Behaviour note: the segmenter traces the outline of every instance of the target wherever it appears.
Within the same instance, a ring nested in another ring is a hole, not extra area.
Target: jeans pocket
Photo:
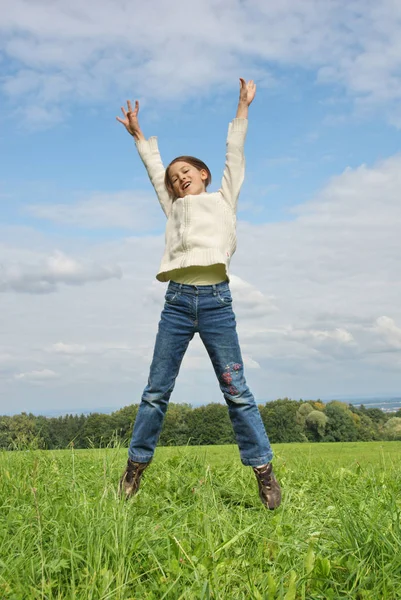
[[[231,293],[228,289],[227,291],[218,292],[217,297],[218,300],[220,304],[226,305],[228,306],[232,304],[232,298]]]
[[[178,297],[178,292],[175,292],[167,291],[165,295],[165,302],[168,304],[174,304],[176,301]]]

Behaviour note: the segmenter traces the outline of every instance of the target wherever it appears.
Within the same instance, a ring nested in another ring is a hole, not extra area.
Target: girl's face
[[[205,192],[205,182],[208,176],[207,172],[204,169],[200,170],[186,162],[180,161],[173,163],[169,169],[168,174],[175,194],[177,198],[181,198],[187,195],[197,195]]]

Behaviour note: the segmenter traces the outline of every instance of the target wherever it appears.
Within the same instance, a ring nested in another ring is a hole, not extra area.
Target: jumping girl
[[[266,507],[273,510],[281,504],[281,490],[272,470],[273,453],[256,403],[245,381],[243,361],[237,335],[228,275],[230,260],[236,248],[236,208],[245,170],[244,147],[248,121],[248,108],[256,94],[256,85],[241,78],[239,103],[235,119],[229,124],[225,168],[220,190],[210,193],[206,191],[211,181],[211,173],[206,164],[191,156],[181,156],[173,160],[165,170],[160,156],[156,137],[145,139],[138,122],[139,101],[132,110],[131,101],[127,102],[128,112],[122,107],[124,118],[117,118],[134,138],[137,148],[167,219],[164,253],[157,278],[161,282],[169,282],[157,335],[148,383],[143,393],[130,442],[128,463],[119,484],[119,494],[128,498],[138,491],[143,472],[151,462],[160,433],[170,397],[186,350],[195,333],[199,333],[209,355],[226,402],[243,465],[252,466],[258,482],[260,498]]]

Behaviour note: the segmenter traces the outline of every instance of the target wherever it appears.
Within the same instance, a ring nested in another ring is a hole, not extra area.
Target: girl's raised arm
[[[134,138],[140,156],[146,168],[151,182],[155,190],[161,206],[167,217],[169,216],[172,204],[172,200],[169,196],[164,183],[165,169],[162,162],[158,147],[157,138],[153,137],[146,139],[140,127],[138,118],[139,108],[139,103],[137,99],[135,102],[135,108],[133,109],[130,101],[128,99],[127,103],[128,111],[124,107],[120,107],[125,118],[116,117],[117,120],[124,125],[127,130]]]
[[[240,94],[238,106],[236,116],[236,118],[248,119],[248,109],[254,98],[256,93],[256,85],[253,80],[247,82],[242,78],[240,78]]]
[[[238,106],[236,116],[229,126],[226,148],[226,162],[220,191],[224,198],[230,205],[234,211],[236,211],[239,194],[244,179],[245,169],[244,145],[247,129],[248,109],[256,94],[256,86],[252,79],[247,83],[244,79],[240,78],[240,93]]]

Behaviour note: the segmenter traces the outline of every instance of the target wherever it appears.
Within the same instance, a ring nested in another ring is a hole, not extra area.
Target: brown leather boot
[[[128,458],[127,466],[120,480],[118,492],[120,497],[124,497],[127,499],[132,496],[136,494],[139,488],[141,479],[143,472],[151,462],[143,463],[135,462]]]
[[[252,467],[258,482],[259,492],[260,499],[265,506],[271,510],[279,507],[281,503],[281,488],[274,475],[272,465],[273,464],[269,463],[260,467]]]

